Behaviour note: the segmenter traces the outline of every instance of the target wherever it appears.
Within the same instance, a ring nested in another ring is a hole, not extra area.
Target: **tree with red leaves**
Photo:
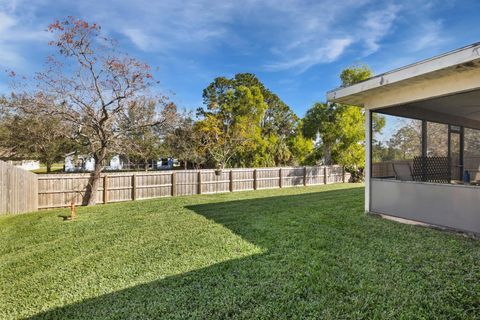
[[[100,176],[107,158],[121,150],[121,138],[129,132],[138,130],[142,127],[164,127],[172,124],[176,114],[174,105],[166,97],[154,98],[157,112],[147,121],[140,122],[128,121],[128,117],[141,105],[137,102],[147,93],[149,87],[155,83],[149,66],[125,54],[118,52],[115,41],[102,36],[100,26],[74,17],[69,17],[64,20],[53,22],[48,28],[55,38],[49,44],[57,49],[57,53],[48,58],[46,71],[38,74],[39,88],[42,93],[56,99],[56,103],[49,104],[51,107],[44,111],[61,117],[65,121],[71,123],[75,129],[76,139],[95,160],[95,168],[91,175],[83,203],[91,205],[96,203],[96,197]]]

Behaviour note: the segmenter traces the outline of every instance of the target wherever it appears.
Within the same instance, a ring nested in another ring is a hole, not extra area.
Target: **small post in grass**
[[[76,207],[74,202],[72,199],[70,206],[71,213],[70,214],[70,220],[72,220],[76,219]]]

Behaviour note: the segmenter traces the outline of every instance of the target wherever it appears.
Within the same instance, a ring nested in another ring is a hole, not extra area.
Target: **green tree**
[[[309,164],[308,158],[314,150],[314,145],[313,140],[305,137],[304,136],[300,127],[295,135],[291,137],[289,141],[288,140],[289,149],[291,152],[293,160],[291,164],[298,165],[304,165]]]
[[[131,103],[136,105],[129,107],[124,117],[119,121],[121,130],[125,133],[119,139],[119,146],[116,150],[127,157],[137,163],[143,163],[145,171],[148,170],[150,161],[158,159],[165,154],[166,150],[163,142],[170,131],[174,128],[178,118],[176,107],[173,103],[168,103],[162,107],[160,111],[157,111],[157,101],[152,99],[140,98]],[[161,118],[157,125],[151,125],[152,120]]]
[[[234,86],[258,87],[260,90],[267,108],[261,121],[262,135],[266,136],[272,133],[280,137],[285,138],[291,136],[294,132],[299,119],[286,103],[281,100],[278,96],[268,89],[265,86],[254,74],[248,73],[241,73],[236,75],[232,81]]]
[[[238,117],[243,109],[234,109],[224,106],[239,104],[244,104],[247,110],[249,121],[248,136],[235,136],[236,142],[229,148],[227,141],[219,137],[213,140],[211,135],[207,135],[210,148],[214,145],[213,141],[217,140],[223,148],[207,149],[210,154],[218,149],[225,151],[230,150],[228,159],[229,165],[240,166],[272,166],[282,164],[290,164],[294,162],[294,154],[291,149],[293,138],[299,132],[297,128],[299,119],[288,106],[280,98],[265,87],[255,75],[248,73],[241,73],[230,79],[223,77],[216,78],[203,92],[204,103],[207,109],[199,109],[197,114],[203,117],[202,121],[208,120],[213,124],[213,118],[217,119],[222,118],[221,122],[226,123],[228,119]],[[235,93],[246,89],[255,94],[254,98],[258,100],[253,104],[247,101],[240,101],[241,96]],[[213,133],[216,126],[212,125],[209,130]],[[206,128],[203,123],[200,127]],[[243,143],[238,143],[239,138]],[[232,129],[226,125],[225,128]]]
[[[46,103],[53,103],[53,100],[37,97],[33,97],[23,94],[1,99],[0,103],[3,116],[1,120],[0,145],[0,149],[8,151],[6,155],[11,158],[25,158],[38,160],[46,166],[47,173],[51,173],[51,168],[54,163],[64,160],[65,154],[76,148],[72,138],[73,134],[72,127],[56,115],[49,115],[35,112],[35,109],[38,105]]]
[[[395,134],[394,133],[387,143],[388,149],[388,157],[392,159],[399,160],[413,159],[416,155],[417,156],[421,155],[421,123],[417,121],[413,121],[401,127]]]
[[[319,141],[318,148],[322,149],[321,155],[323,158],[323,164],[330,165],[335,159],[332,158],[333,150],[338,141],[341,134],[341,129],[338,122],[339,115],[341,114],[341,106],[335,104],[315,103],[307,112],[303,120],[303,135],[307,138],[315,139]]]
[[[209,86],[204,92],[204,99],[207,106],[207,110],[200,109],[198,113],[204,117],[195,124],[196,131],[200,134],[205,153],[208,154],[216,167],[223,168],[232,164],[231,161],[234,157],[246,152],[246,150],[251,150],[252,145],[260,134],[260,122],[266,109],[266,105],[263,99],[263,95],[258,87],[253,87],[249,88],[244,86],[233,87],[226,85],[226,79],[222,78],[217,78],[214,82],[215,86]],[[241,162],[237,158],[237,163]]]
[[[183,117],[179,120],[179,124],[168,134],[165,141],[165,145],[170,155],[182,161],[186,170],[189,162],[190,163],[197,168],[206,161],[204,152],[200,151],[200,137],[198,133],[194,128],[194,122],[189,116]]]
[[[361,175],[365,161],[365,133],[364,129],[365,121],[365,113],[361,108],[354,106],[332,103],[328,104],[322,103],[315,103],[307,112],[304,120],[303,133],[305,137],[317,140],[317,151],[314,155],[323,157],[323,163],[328,165],[334,163],[342,165],[350,172]],[[342,86],[348,86],[364,80],[372,75],[371,71],[368,67],[364,66],[355,66],[343,70],[340,76],[342,82]],[[375,115],[373,119],[373,130],[377,132],[383,128],[385,121],[383,117],[379,115]],[[310,157],[309,161],[313,161]]]
[[[341,85],[342,87],[346,87],[357,83],[365,80],[369,78],[373,75],[373,71],[367,65],[363,64],[359,65],[354,65],[350,67],[345,69],[341,72],[340,77],[342,83]]]

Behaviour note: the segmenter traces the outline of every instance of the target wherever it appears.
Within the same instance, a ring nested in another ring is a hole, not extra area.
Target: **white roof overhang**
[[[387,99],[381,102],[373,103],[374,106],[368,106],[369,102],[372,98],[380,97],[386,93],[391,93],[409,86],[415,86],[421,90],[422,84],[434,79],[438,82],[439,78],[451,79],[455,79],[455,76],[462,72],[475,70],[476,74],[480,74],[480,43],[476,43],[426,60],[425,60],[397,69],[378,75],[356,84],[346,87],[341,87],[327,92],[327,100],[331,102],[335,102],[368,107],[380,107],[382,102],[388,105],[396,105],[395,101],[391,99]],[[452,82],[457,84],[449,93],[447,89],[444,94],[451,94],[455,92],[461,92],[463,88],[461,84],[454,80]],[[471,90],[480,87],[480,83],[473,85],[466,85],[464,91]],[[438,89],[432,97],[441,95]],[[398,105],[408,101],[399,99]],[[430,98],[420,94],[421,95],[417,95],[423,99]],[[412,101],[416,100],[412,96]]]

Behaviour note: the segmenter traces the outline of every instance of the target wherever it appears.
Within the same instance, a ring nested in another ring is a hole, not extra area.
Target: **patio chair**
[[[411,168],[409,163],[393,163],[393,172],[394,170],[396,180],[407,181],[414,181]]]

